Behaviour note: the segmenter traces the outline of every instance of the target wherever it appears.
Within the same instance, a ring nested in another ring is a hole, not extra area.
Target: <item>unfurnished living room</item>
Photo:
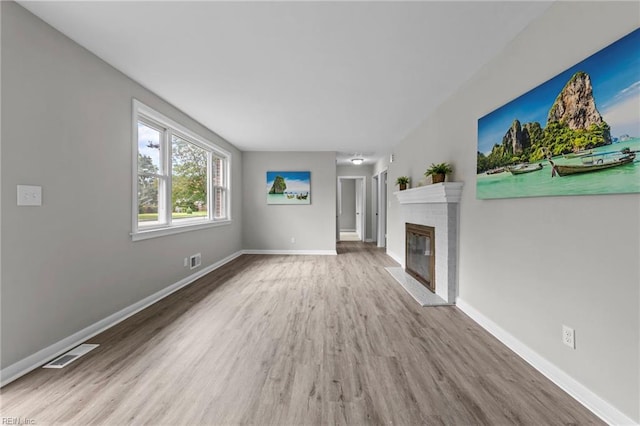
[[[1,1],[0,10],[1,75],[0,215],[0,419],[1,424],[297,425],[493,425],[640,424],[640,157],[640,5],[639,1],[191,2]]]

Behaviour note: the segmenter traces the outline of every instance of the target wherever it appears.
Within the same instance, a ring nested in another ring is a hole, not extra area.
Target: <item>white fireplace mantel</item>
[[[461,182],[443,182],[395,192],[394,193],[398,199],[400,204],[440,203],[459,203],[461,198],[463,183]]]

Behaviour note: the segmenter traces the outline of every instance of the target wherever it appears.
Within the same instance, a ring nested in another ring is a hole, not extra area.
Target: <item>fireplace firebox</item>
[[[433,227],[409,223],[406,223],[406,245],[405,268],[406,272],[412,276],[432,292],[435,292],[435,228]]]

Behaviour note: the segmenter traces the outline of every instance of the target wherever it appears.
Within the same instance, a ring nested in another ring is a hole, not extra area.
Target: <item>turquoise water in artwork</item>
[[[544,165],[542,170],[519,175],[513,175],[507,171],[498,174],[488,175],[484,173],[477,175],[476,195],[478,199],[548,196],[624,193],[640,193],[640,152],[637,152],[633,163],[599,171],[560,177],[551,177],[552,168],[548,161],[539,161]],[[593,149],[593,153],[616,152],[626,148],[636,151],[640,150],[640,137],[630,140]],[[557,164],[580,164],[580,158],[567,159],[562,157],[554,157],[553,161]]]
[[[310,195],[308,195],[307,199],[302,199],[302,200],[295,198],[289,198],[284,194],[267,194],[267,204],[283,204],[302,205],[306,205],[310,204]]]

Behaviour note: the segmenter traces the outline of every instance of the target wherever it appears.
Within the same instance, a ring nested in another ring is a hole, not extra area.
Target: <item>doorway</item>
[[[373,186],[373,204],[375,213],[373,222],[373,234],[377,247],[386,247],[387,223],[386,219],[387,213],[387,170],[384,170],[373,176],[372,180]]]
[[[337,231],[339,241],[364,241],[366,237],[366,180],[364,176],[338,176],[338,194]]]

